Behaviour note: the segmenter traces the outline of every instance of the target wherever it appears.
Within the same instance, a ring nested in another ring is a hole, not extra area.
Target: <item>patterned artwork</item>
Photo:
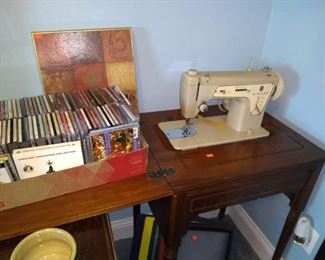
[[[32,33],[44,94],[49,94],[68,91],[76,89],[83,89],[119,85],[122,90],[126,93],[136,112],[138,110],[137,103],[135,69],[131,33],[131,28],[119,28],[114,29],[87,30],[71,31],[36,32]]]

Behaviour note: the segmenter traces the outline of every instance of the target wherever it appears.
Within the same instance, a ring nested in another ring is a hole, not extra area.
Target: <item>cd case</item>
[[[147,169],[148,159],[148,144],[140,134],[141,145],[138,150],[115,156],[108,159],[90,163],[72,168],[61,170],[56,174],[44,174],[34,178],[29,178],[19,181],[0,185],[1,196],[0,203],[0,211],[25,205],[80,191],[104,184],[111,183],[127,178],[145,174]],[[57,170],[53,163],[54,170]]]
[[[32,147],[14,150],[12,156],[16,166],[20,179],[24,179],[34,177],[45,174],[49,174],[69,168],[77,167],[84,164],[82,150],[80,141],[75,141],[73,142],[69,142],[57,144],[45,145],[36,147]]]
[[[0,154],[0,185],[3,183],[10,183],[18,179],[18,176],[17,176],[15,167],[11,157],[10,154]]]
[[[139,130],[139,125],[140,124],[136,123],[129,124],[95,130],[89,132],[89,137],[91,145],[91,151],[92,161],[98,161],[102,160],[133,151],[137,151],[140,147]]]

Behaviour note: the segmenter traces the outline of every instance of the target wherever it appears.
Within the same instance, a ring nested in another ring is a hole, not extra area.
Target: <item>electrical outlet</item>
[[[303,245],[302,246],[308,255],[310,255],[319,237],[319,235],[317,231],[311,226],[310,228],[311,228],[310,234],[311,232],[311,237],[309,243],[307,243]]]

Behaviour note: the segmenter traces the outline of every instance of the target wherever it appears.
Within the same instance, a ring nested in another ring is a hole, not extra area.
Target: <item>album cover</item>
[[[2,122],[4,121],[0,120],[0,145],[1,143],[2,129]]]
[[[45,137],[46,141],[47,144],[51,144],[52,142],[50,136],[51,136],[49,127],[47,119],[47,113],[46,115],[45,113],[40,115],[41,117],[42,123],[44,130]]]
[[[71,135],[71,137],[73,141],[80,140],[80,135],[78,127],[74,117],[72,111],[66,111],[66,116],[68,120],[68,124],[70,129]]]
[[[76,141],[72,142],[69,142],[57,144],[46,145],[42,146],[19,149],[14,150],[12,156],[20,179],[24,179],[33,177],[45,174],[53,173],[62,170],[79,166],[84,164],[82,150],[80,141]]]
[[[13,118],[12,104],[12,100],[8,100],[8,104],[7,102],[8,106],[7,119],[9,119]]]
[[[23,117],[22,120],[22,130],[21,128],[22,140],[24,140],[20,143],[19,144],[19,148],[22,148],[31,146],[30,140],[29,129],[28,121],[28,117]]]
[[[133,123],[135,124],[131,124],[119,127],[112,127],[95,131],[90,131],[89,137],[91,144],[91,155],[94,161],[98,161],[107,158],[133,151],[138,150],[140,146],[139,139],[139,127],[137,123]]]
[[[24,98],[21,98],[19,101],[20,107],[19,105],[20,109],[21,117],[23,117],[27,116],[26,105],[25,107],[25,102]]]
[[[10,142],[11,144],[12,129],[11,123],[11,119],[8,119],[7,122],[7,129],[6,136],[7,134],[6,139],[6,144],[7,146]]]
[[[11,171],[10,167],[9,162],[10,159],[9,154],[0,154],[0,185],[3,183],[10,183],[14,181],[14,180],[10,172]]]
[[[102,107],[97,106],[96,108],[99,113],[101,117],[104,122],[105,127],[107,127],[111,126],[111,125],[108,119],[105,115],[102,109],[100,108]]]
[[[3,120],[4,118],[4,101],[2,100],[0,100],[0,120]]]
[[[103,128],[107,127],[106,123],[105,122],[101,116],[98,110],[97,111],[97,107],[93,107],[91,108],[94,115],[97,120],[97,125],[98,123],[99,128]]]
[[[12,150],[18,148],[18,134],[17,130],[18,126],[18,119],[16,118],[11,119],[7,120],[7,127],[8,125],[7,134],[7,138],[6,144],[8,152],[12,153]]]
[[[30,112],[29,116],[30,114],[30,116],[35,115],[35,111],[33,106],[32,97],[28,97],[27,100],[27,104]]]
[[[51,118],[53,122],[53,127],[55,135],[52,139],[52,142],[55,143],[61,143],[62,141],[62,135],[63,133],[61,132],[60,127],[58,121],[57,114],[59,112],[57,111],[56,111],[57,113],[54,112],[51,113]]]
[[[109,107],[109,106],[107,103],[104,107],[107,113],[107,115],[109,119],[110,120],[112,125],[115,126],[113,125],[118,125],[119,123],[118,119],[116,117],[112,111]]]
[[[13,118],[17,118],[18,116],[17,112],[17,108],[16,99],[13,99],[12,102],[12,112]]]
[[[37,104],[37,97],[31,97],[32,105],[34,110],[34,114],[32,115],[36,115],[40,113],[39,108]]]
[[[68,127],[67,121],[65,116],[65,112],[62,111],[60,112],[57,111],[57,116],[60,129],[62,138],[62,142],[66,142],[71,141],[70,137],[70,133]]]
[[[42,114],[47,112],[46,106],[44,102],[43,96],[39,95],[41,96],[37,96],[37,100],[36,100],[37,102],[38,107],[39,105],[39,109],[41,113]]]
[[[2,127],[1,135],[1,139],[0,142],[2,150],[5,151],[7,150],[6,145],[6,138],[7,126],[7,122],[8,121],[4,120],[2,122],[1,128]]]
[[[22,101],[18,99],[16,100],[17,108],[17,117],[20,118],[23,116],[24,116],[22,111],[21,102],[19,101]]]
[[[9,183],[20,179],[17,173],[16,168],[12,159],[11,155],[8,153],[3,153],[3,151],[0,147],[0,185],[2,181],[4,183]]]
[[[13,182],[12,178],[11,178],[10,174],[7,170],[7,167],[6,169],[4,162],[3,164],[0,158],[0,186],[3,183],[9,183]]]
[[[36,139],[36,143],[38,146],[45,145],[47,144],[47,140],[48,140],[45,133],[45,129],[42,118],[42,115],[45,115],[43,114],[38,114],[36,118],[37,126],[39,134],[38,139]]]

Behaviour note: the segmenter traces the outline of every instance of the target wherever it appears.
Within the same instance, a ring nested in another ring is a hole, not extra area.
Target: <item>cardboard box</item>
[[[36,97],[27,97],[23,99],[27,110],[25,118],[38,116],[37,109],[43,113],[52,114],[48,118],[42,119],[46,122],[56,121],[56,116],[59,112],[58,120],[65,118],[66,122],[62,122],[62,127],[69,127],[68,117],[60,115],[63,110],[65,115],[69,109],[60,109],[68,105],[67,96],[60,94],[71,90],[78,92],[77,100],[81,99],[81,107],[77,104],[74,111],[95,105],[88,101],[82,90],[91,89],[97,93],[95,89],[110,86],[119,86],[126,95],[134,111],[138,111],[136,80],[131,28],[110,28],[106,29],[76,30],[43,32],[36,32],[32,33],[35,49],[36,59],[41,77],[44,93],[57,98],[58,103],[53,98],[53,105],[48,98],[41,97],[39,101]],[[146,173],[148,147],[146,141],[141,137],[141,146],[138,150],[101,161],[86,164],[82,166],[43,175],[6,184],[0,184],[0,211],[71,193],[107,183]],[[68,131],[53,130],[60,127],[59,122],[49,124],[49,131],[65,133]],[[50,134],[52,138],[58,139],[52,143],[60,142],[61,137]],[[35,135],[35,131],[30,131],[33,124],[29,124],[29,131],[34,133],[33,139],[40,140]],[[95,95],[98,99],[103,95]],[[115,47],[122,44],[123,48]],[[20,100],[13,100],[16,104]],[[41,100],[45,100],[43,106]],[[0,112],[3,111],[0,105]],[[42,139],[42,143],[47,141]]]
[[[87,164],[77,167],[50,174],[43,175],[36,177],[5,184],[0,184],[0,211],[5,210],[55,197],[100,185],[139,175],[146,173],[148,157],[148,146],[144,138],[141,138],[141,149],[104,160]]]

